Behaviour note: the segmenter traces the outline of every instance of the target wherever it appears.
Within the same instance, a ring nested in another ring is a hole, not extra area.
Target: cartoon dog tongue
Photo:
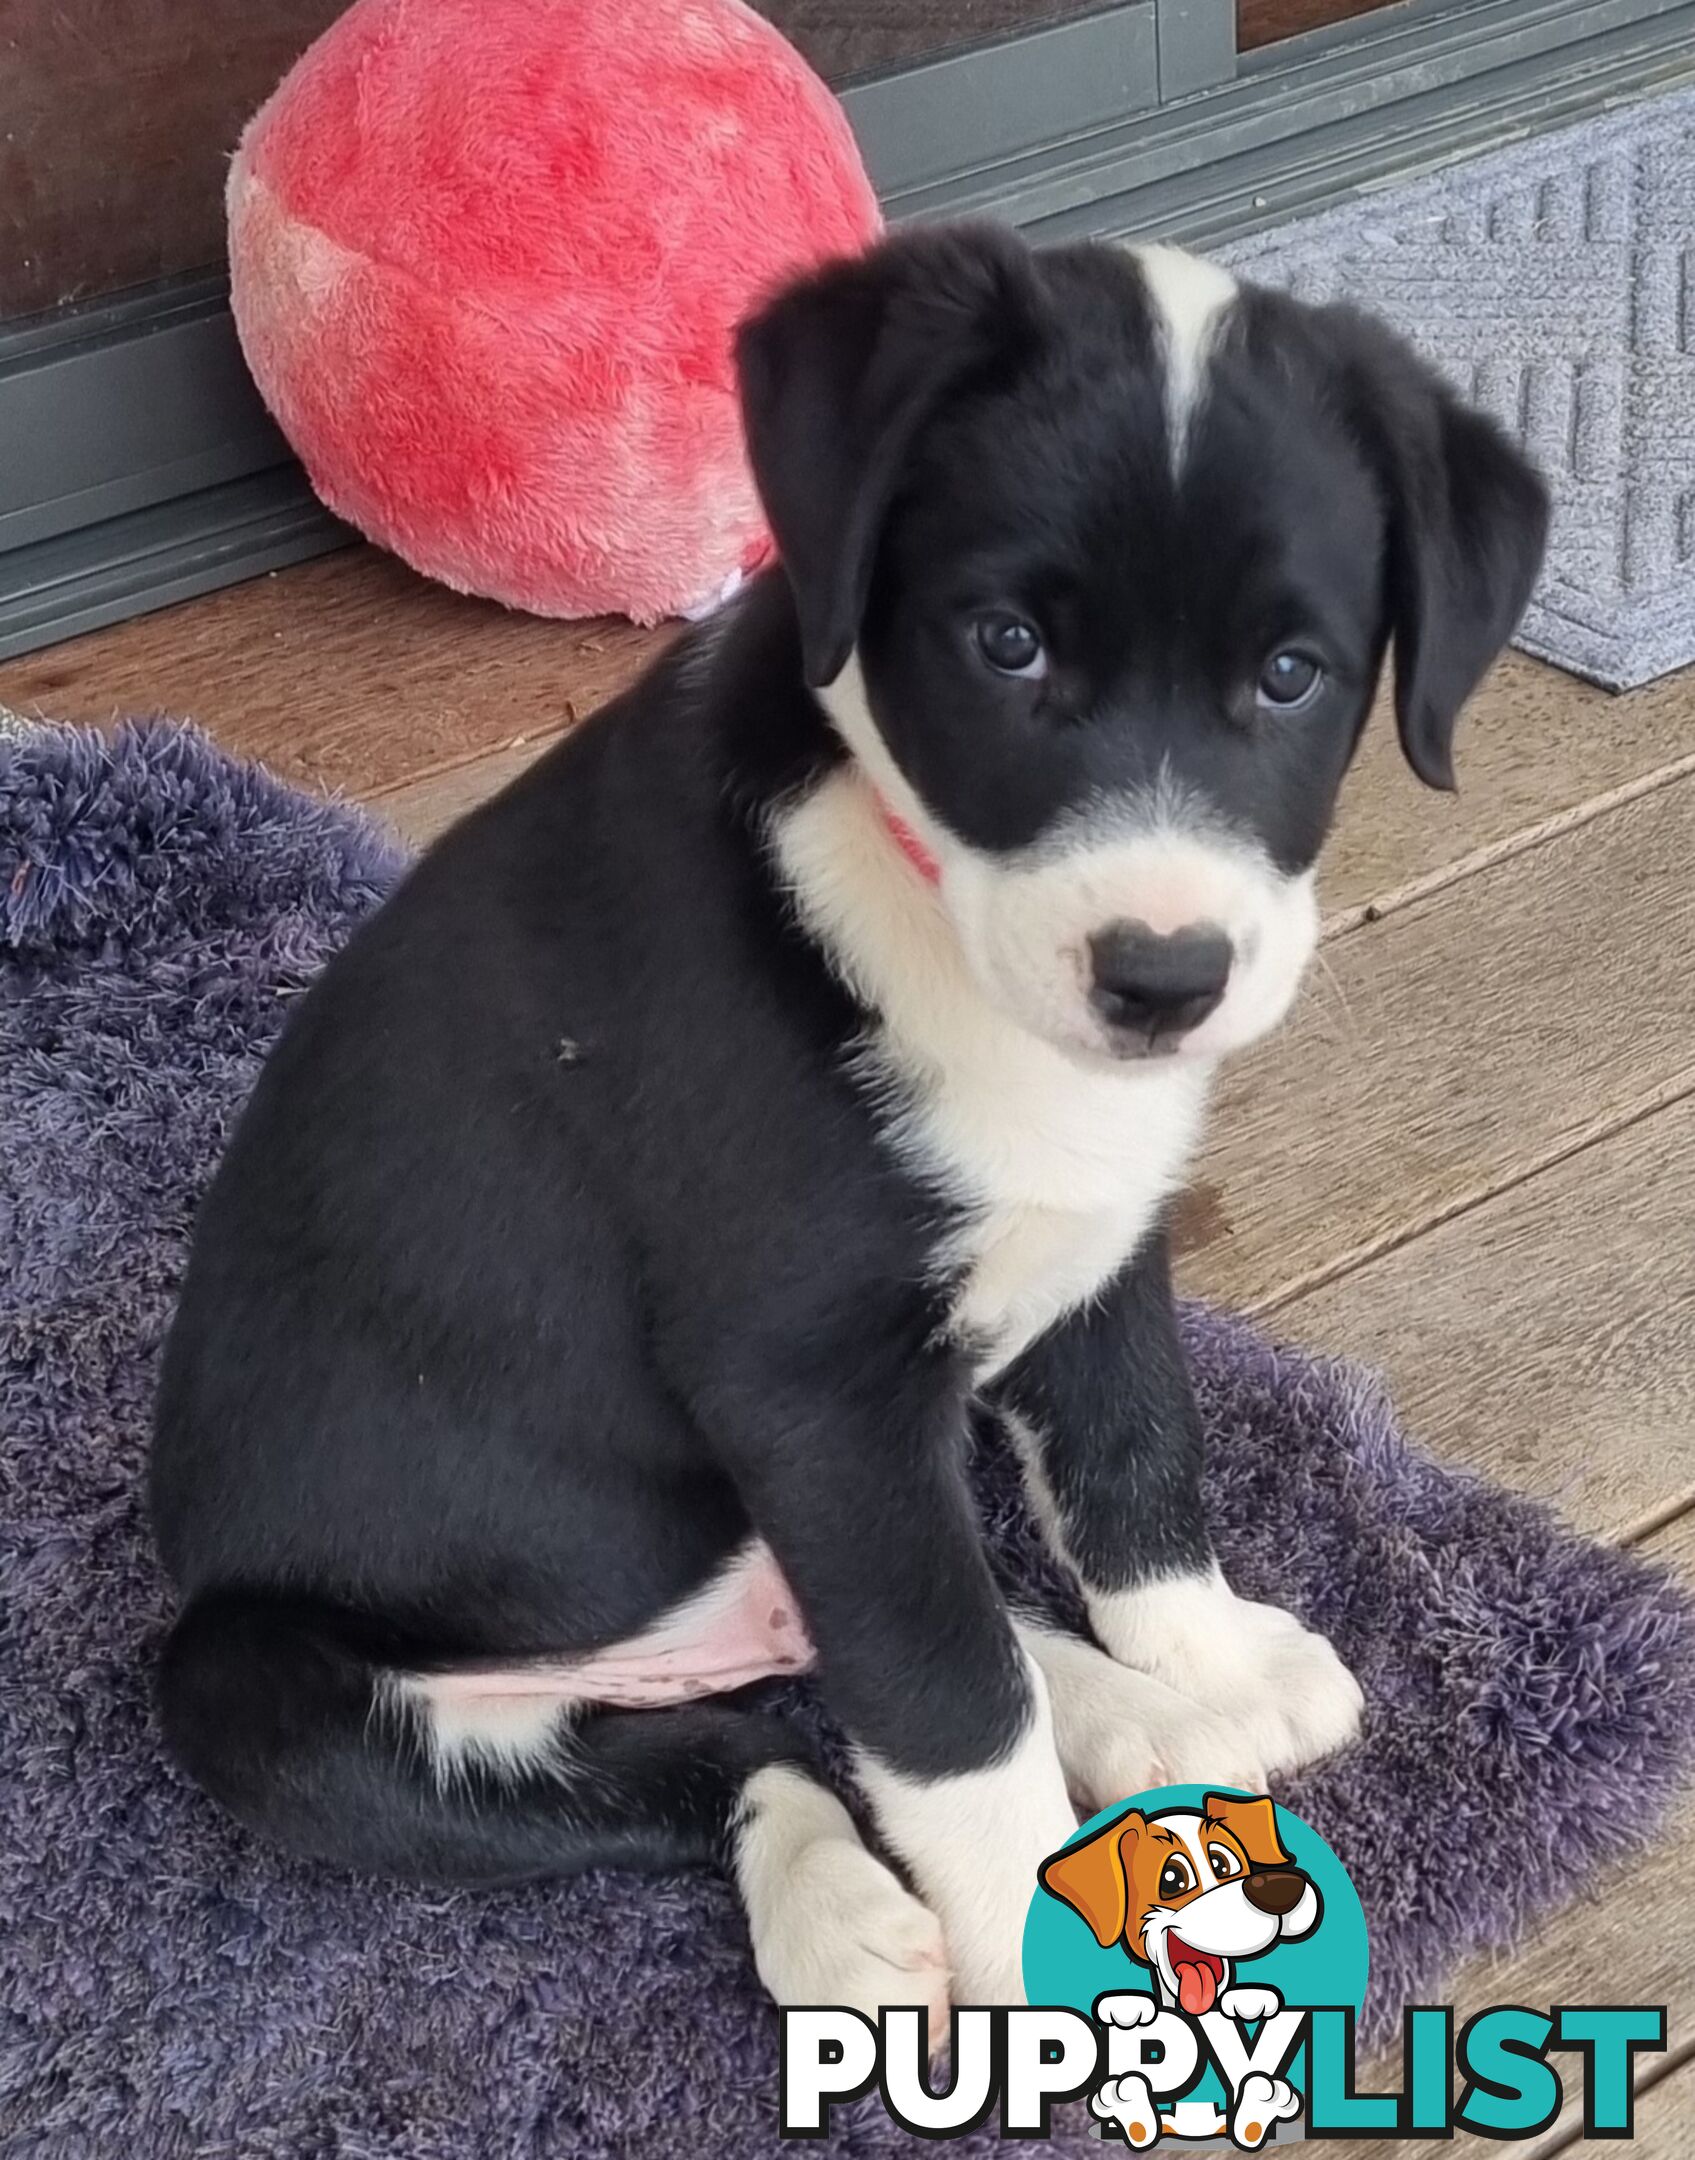
[[[1190,2016],[1202,2016],[1213,2008],[1218,1992],[1217,1961],[1201,1953],[1196,1953],[1179,1940],[1167,1943],[1178,1987],[1180,2008]]]

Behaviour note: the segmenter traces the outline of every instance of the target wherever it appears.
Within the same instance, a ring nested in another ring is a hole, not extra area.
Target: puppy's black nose
[[[1288,1868],[1250,1873],[1243,1882],[1244,1894],[1251,1905],[1265,1913],[1279,1916],[1291,1912],[1300,1901],[1306,1887],[1307,1879],[1299,1869]]]
[[[1178,1035],[1198,1025],[1222,1000],[1233,958],[1231,942],[1221,930],[1201,924],[1163,936],[1136,922],[1121,922],[1098,933],[1088,941],[1093,971],[1091,1002],[1113,1028],[1144,1034],[1151,1040]]]

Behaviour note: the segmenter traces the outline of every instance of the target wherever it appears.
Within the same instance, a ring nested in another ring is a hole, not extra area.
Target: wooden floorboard
[[[425,846],[443,831],[518,776],[559,737],[554,734],[518,744],[370,797],[371,809],[415,847]]]
[[[1458,757],[1459,791],[1450,797],[1421,786],[1404,763],[1386,704],[1374,715],[1342,794],[1336,824],[1322,860],[1320,882],[1327,932],[1333,935],[1369,914],[1379,918],[1495,861],[1547,840],[1630,797],[1695,772],[1695,670],[1680,672],[1627,697],[1614,697],[1535,660],[1512,654],[1496,668],[1462,720]]]
[[[1521,2160],[1545,2160],[1545,2156],[1579,2149],[1629,2154],[1631,2160],[1688,2160],[1695,2151],[1695,2060],[1687,2060],[1639,2094],[1632,2141],[1625,2145],[1583,2139],[1580,2122],[1562,2126],[1559,2143],[1545,2142],[1521,2152]]]
[[[1554,1502],[1579,1529],[1615,1537],[1695,1497],[1695,1199],[1695,1103],[1692,1099],[1642,1121],[1355,1273],[1278,1310],[1275,1332],[1322,1350],[1361,1358],[1385,1373],[1406,1428],[1437,1455]]]
[[[1249,1309],[1267,1309],[1416,1234],[1695,1086],[1695,878],[1695,780],[1682,780],[1331,945],[1290,1026],[1223,1076],[1191,1203],[1179,1224],[1183,1279],[1189,1287]]]
[[[291,782],[367,797],[515,742],[553,735],[619,689],[669,635],[611,621],[555,623],[454,594],[372,548],[334,555],[0,665],[0,706],[56,719],[106,723],[116,716],[161,714],[197,720],[231,751],[261,760]]]

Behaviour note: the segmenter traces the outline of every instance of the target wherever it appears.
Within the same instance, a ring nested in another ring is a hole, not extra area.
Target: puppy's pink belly
[[[496,1668],[464,1668],[430,1677],[426,1690],[435,1701],[529,1697],[630,1709],[661,1708],[739,1689],[758,1681],[810,1669],[817,1655],[792,1594],[772,1554],[756,1544],[715,1585],[638,1636],[575,1660]]]

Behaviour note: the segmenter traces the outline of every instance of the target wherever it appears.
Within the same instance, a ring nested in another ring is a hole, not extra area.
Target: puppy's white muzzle
[[[1164,1055],[1214,1059],[1254,1041],[1286,1015],[1317,940],[1317,910],[1310,873],[1285,877],[1256,849],[1234,838],[1162,823],[1117,837],[1061,836],[1011,863],[956,848],[943,861],[942,897],[956,923],[969,963],[984,993],[1034,1032],[1076,1055],[1120,1060]]]
[[[1094,1063],[1170,1055],[1210,1062],[1257,1039],[1285,1017],[1317,941],[1318,919],[1311,872],[1283,875],[1258,846],[1216,825],[1206,806],[1169,781],[1094,807],[1010,859],[971,848],[939,830],[890,754],[871,712],[856,655],[818,696],[880,798],[918,840],[939,877],[940,896],[979,989],[994,1006],[1055,1047]],[[1197,946],[1216,939],[1211,958],[1221,981],[1189,986],[1186,1011],[1152,1017],[1143,1005],[1129,1012],[1110,985],[1111,952],[1128,930],[1138,939],[1182,941],[1191,962]]]

